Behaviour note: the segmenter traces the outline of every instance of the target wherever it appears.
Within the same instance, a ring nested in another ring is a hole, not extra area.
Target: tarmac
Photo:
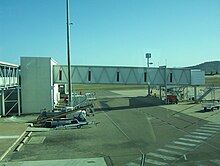
[[[28,124],[20,123],[10,122],[6,122],[4,123],[0,122],[0,148],[0,161],[2,161],[7,154],[13,149],[21,138],[25,135]]]
[[[180,165],[184,166],[199,165],[220,165],[220,147],[219,143],[220,135],[220,110],[205,112],[203,110],[202,104],[195,104],[191,102],[184,102],[172,105],[164,105],[163,103],[151,104],[155,98],[146,98],[146,91],[138,90],[126,90],[121,91],[97,91],[96,114],[94,117],[88,117],[88,121],[95,121],[100,123],[97,125],[84,126],[80,129],[54,130],[56,129],[44,130],[32,128],[28,128],[28,121],[36,119],[36,115],[4,118],[0,118],[0,152],[1,158],[0,165],[19,166],[34,165],[70,165],[79,166],[83,165],[112,166],[134,166],[140,165],[142,153],[146,155],[145,165]],[[19,152],[14,152],[15,147],[22,135],[25,131],[33,131],[27,143],[23,146]]]
[[[53,160],[28,161],[12,161],[14,162],[7,161],[3,161],[6,156],[9,153],[15,153],[14,151],[15,149],[20,143],[28,131],[29,132],[46,132],[50,130],[51,129],[45,128],[39,128],[29,127],[30,123],[21,123],[26,121],[22,118],[20,119],[14,116],[13,116],[9,118],[2,118],[0,122],[0,132],[1,130],[0,137],[0,164],[6,166],[39,166],[43,165],[52,166],[57,166],[55,165],[64,166],[70,165],[79,166],[95,166],[99,165],[103,166],[107,166],[105,163],[104,158],[101,157],[97,158],[87,158],[73,159]],[[32,141],[32,144],[39,144],[35,142],[37,141]],[[29,116],[25,118],[30,120],[30,116]],[[31,141],[29,140],[30,145]],[[16,122],[18,121],[19,123]]]
[[[86,159],[86,158],[84,159],[75,159],[57,160],[50,160],[32,161],[27,161],[11,162],[7,162],[1,163],[5,166],[38,166],[58,166],[56,165],[63,166],[108,166],[105,163],[104,158],[92,158]]]

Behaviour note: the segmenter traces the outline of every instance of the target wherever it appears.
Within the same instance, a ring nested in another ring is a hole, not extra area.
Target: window
[[[91,71],[88,71],[88,81],[91,81]]]
[[[144,82],[147,82],[147,72],[144,72]]]
[[[117,82],[119,82],[119,72],[117,72]]]
[[[174,81],[173,80],[173,77],[172,79],[173,75],[174,74],[170,73],[170,82]]]
[[[62,70],[59,70],[59,79],[61,82],[62,78]]]

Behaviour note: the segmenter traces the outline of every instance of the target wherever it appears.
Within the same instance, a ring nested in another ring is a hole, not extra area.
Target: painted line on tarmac
[[[0,160],[1,162],[4,158],[12,149],[20,140],[26,133],[26,129],[19,137],[18,139],[17,137],[17,139],[7,150],[0,158]]]
[[[187,151],[192,150],[190,148],[182,147],[183,146],[170,145],[165,145],[165,147],[174,149],[179,150]]]
[[[186,141],[194,142],[199,143],[203,142],[204,141],[194,139],[186,138],[178,138],[179,140]]]
[[[163,152],[175,155],[183,155],[183,153],[171,150],[165,149],[157,149],[157,151],[162,152]]]
[[[203,125],[206,125],[218,127],[220,128],[220,124],[213,123],[209,123],[209,122]]]
[[[217,123],[209,121],[207,124],[216,125],[220,125],[220,123]]]
[[[109,115],[103,111],[106,116],[118,129],[129,141],[131,140],[129,136],[118,126],[120,125],[117,125]],[[142,150],[138,148],[138,150],[141,154],[145,154],[141,151]]]
[[[217,132],[218,131],[214,131],[202,129],[196,129],[196,131],[200,132],[211,133],[216,134]]]
[[[122,132],[125,137],[129,140],[131,140],[129,136],[115,123],[112,118],[111,119],[109,115],[107,115],[104,111],[104,113],[111,122],[121,131],[119,132]]]
[[[220,131],[220,128],[216,128],[204,126],[199,128],[211,130]]]
[[[19,138],[19,135],[15,135],[11,136],[0,136],[0,139],[12,139]]]
[[[170,160],[170,161],[178,159],[175,157],[167,156],[156,153],[151,152],[146,154],[148,155],[146,156],[151,156],[163,159],[164,160]]]
[[[208,137],[203,136],[191,135],[185,135],[185,137],[188,137],[193,138],[206,140]]]
[[[166,160],[170,162],[173,162],[179,159],[178,156],[186,156],[183,154],[185,154],[191,151],[197,147],[206,140],[216,134],[220,129],[220,124],[219,126],[214,124],[205,124],[205,125],[195,130],[189,134],[181,138],[179,138],[175,141],[171,142],[175,145],[170,144],[166,145],[165,144],[165,148],[160,148],[155,151],[158,153],[151,152],[147,154],[148,158],[146,161],[146,163],[154,165],[168,165],[168,163],[162,162],[160,161],[161,159]],[[153,158],[158,158],[159,161],[156,161],[158,160]],[[176,155],[176,157],[173,156]]]
[[[208,136],[208,137],[214,135],[209,133],[196,132],[190,132],[193,134],[197,135]]]
[[[212,128],[215,128],[220,129],[220,126],[219,125],[215,125],[205,124],[204,126]]]
[[[133,162],[129,162],[131,163],[126,164],[126,166],[139,166],[141,165]]]
[[[107,113],[101,109],[101,107],[98,108],[106,115],[106,117],[119,129],[128,140],[130,140],[130,137],[119,127]]]
[[[146,163],[157,165],[160,166],[164,166],[168,164],[164,162],[163,162],[150,159],[148,159],[147,158]]]
[[[205,123],[205,126],[209,126],[213,127],[220,128],[220,125],[218,124],[211,123],[207,123],[206,125]]]
[[[174,144],[182,145],[186,146],[190,146],[191,147],[196,146],[196,144],[189,143],[178,141],[174,141]]]

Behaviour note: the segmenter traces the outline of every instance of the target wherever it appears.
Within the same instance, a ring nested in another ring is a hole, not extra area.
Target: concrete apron
[[[2,165],[7,166],[40,166],[44,165],[49,166],[53,166],[57,165],[62,166],[72,165],[77,166],[107,166],[105,162],[104,158],[82,158],[80,159],[75,159],[57,160],[50,160],[32,161],[28,161],[10,162],[0,162]]]
[[[8,123],[0,123],[0,161],[2,161],[6,155],[10,152],[24,135],[25,135],[28,124],[15,123],[11,123],[7,122]]]

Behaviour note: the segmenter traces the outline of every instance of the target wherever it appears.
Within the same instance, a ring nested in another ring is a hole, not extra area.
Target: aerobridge
[[[40,57],[21,57],[20,69],[18,65],[13,65],[5,63],[1,63],[0,79],[1,97],[1,115],[7,115],[11,110],[17,106],[18,114],[39,113],[43,109],[52,110],[59,99],[58,84],[68,84],[67,65],[59,65],[52,58]],[[76,84],[97,84],[142,85],[157,85],[161,87],[178,86],[195,86],[204,85],[205,81],[205,76],[203,71],[197,70],[192,70],[184,68],[166,68],[166,66],[162,66],[157,68],[137,67],[107,66],[85,66],[73,65],[71,68],[71,83]],[[8,93],[5,97],[6,92],[13,95],[15,90],[17,97],[9,100]],[[6,103],[12,103],[13,101],[12,108],[6,110]],[[20,107],[20,95],[22,103]],[[20,93],[20,87],[21,89],[21,96]],[[20,110],[21,106],[23,110]]]
[[[195,98],[197,98],[196,87],[200,85],[204,85],[205,81],[204,72],[199,70],[192,70],[185,68],[166,68],[166,66],[162,66],[157,68],[141,67],[131,67],[109,66],[79,66],[73,65],[75,66],[71,66],[71,82],[75,84],[104,84],[137,85],[148,85],[148,94],[149,96],[151,91],[150,86],[154,85],[159,86],[160,93],[160,97],[162,100],[162,87],[167,97],[167,87],[183,87],[194,86],[194,92]],[[53,80],[54,84],[68,84],[68,69],[67,65],[53,65]],[[168,90],[173,92],[173,89]],[[179,99],[183,97],[181,96]],[[179,96],[180,94],[176,95]]]
[[[2,62],[0,62],[0,81],[1,103],[0,101],[1,105],[0,111],[3,116],[7,115],[9,113],[14,110],[20,115],[20,95],[19,76],[19,67],[18,65]]]
[[[202,85],[205,83],[204,76],[204,72],[199,70],[192,70],[184,68],[167,68],[164,66],[157,68],[135,67],[129,67],[111,66],[113,67],[105,66],[79,66],[73,65],[75,66],[71,66],[71,82],[78,84],[111,84],[134,85],[147,85],[145,84],[164,86],[187,86]],[[64,84],[68,83],[68,79],[67,75],[68,72],[67,65],[53,65],[53,80],[54,84]]]

